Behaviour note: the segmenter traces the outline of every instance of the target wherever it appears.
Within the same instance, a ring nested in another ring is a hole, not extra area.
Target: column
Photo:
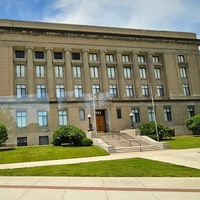
[[[49,99],[50,98],[55,98],[55,85],[54,74],[53,61],[52,50],[54,49],[50,48],[46,48],[47,54],[47,71],[46,69],[47,73],[47,85],[46,87]]]
[[[35,93],[34,86],[35,75],[34,71],[33,58],[33,47],[26,47],[27,51],[27,68],[26,66],[27,72],[27,94],[30,98],[30,96],[34,96],[33,94]]]
[[[85,49],[81,50],[83,51],[83,66],[84,82],[84,88],[85,88],[84,92],[85,94],[89,94],[92,93],[91,79],[90,72],[89,64],[88,55],[89,50]]]
[[[69,97],[73,97],[73,93],[74,89],[73,86],[73,76],[71,62],[71,49],[64,49],[65,53],[65,67],[66,83],[66,88],[67,96]]]
[[[102,89],[101,88],[102,92],[108,93],[109,91],[107,71],[106,60],[106,50],[101,50],[100,53],[100,61],[101,63],[100,70],[101,75]]]
[[[117,70],[118,80],[119,92],[119,96],[122,97],[125,95],[126,95],[125,86],[125,82],[123,69],[122,60],[122,53],[121,51],[117,51]]]
[[[136,52],[132,52],[133,69],[133,76],[135,92],[135,96],[139,98],[140,97],[142,96],[142,92],[141,83],[139,70],[138,59],[137,57],[138,53]]]
[[[151,53],[148,53],[148,69],[149,79],[149,83],[151,83],[151,86],[150,85],[149,88],[149,92],[151,88],[150,87],[153,87],[152,88],[152,92],[154,97],[157,96],[157,85],[155,77],[154,67],[153,60],[153,53],[149,52]]]

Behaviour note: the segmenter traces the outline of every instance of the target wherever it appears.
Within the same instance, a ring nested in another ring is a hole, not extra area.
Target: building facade
[[[0,120],[7,125],[10,139],[6,142],[11,145],[34,145],[51,143],[52,137],[52,132],[60,126],[69,124],[74,125],[86,131],[88,130],[88,113],[92,116],[91,120],[94,128],[98,132],[115,131],[130,128],[132,123],[129,114],[133,114],[133,122],[135,127],[143,122],[156,121],[176,129],[176,134],[189,134],[183,120],[200,113],[200,62],[199,49],[200,41],[194,33],[143,30],[62,24],[20,21],[0,20],[0,108]]]

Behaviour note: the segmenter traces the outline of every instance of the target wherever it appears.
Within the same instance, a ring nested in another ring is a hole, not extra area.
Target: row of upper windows
[[[26,68],[25,65],[16,64],[16,77],[25,77],[26,72]],[[36,69],[35,74],[36,72],[36,77],[45,77],[45,66],[41,65],[36,65]],[[80,66],[73,66],[73,77],[76,78],[81,78],[82,76],[82,67]],[[64,77],[64,70],[63,66],[55,66],[55,77],[60,78]],[[95,66],[91,66],[90,69],[91,78],[99,78],[99,67]],[[132,68],[130,67],[125,67],[123,68],[124,74],[124,78],[128,79],[132,78]],[[116,71],[115,67],[107,67],[107,70],[108,78],[116,78]],[[147,71],[146,67],[141,67],[139,68],[140,78],[142,79],[146,79],[147,77]],[[161,70],[161,68],[154,68],[154,72],[156,80],[157,79],[161,79],[162,75]],[[185,67],[180,67],[180,74],[182,78],[186,78],[187,76],[187,68]]]
[[[45,59],[45,52],[43,51],[35,51],[35,59]],[[15,58],[25,58],[25,51],[20,50],[16,50],[15,53]],[[97,53],[90,53],[89,56],[89,60],[92,61],[99,61],[99,57]],[[63,53],[61,52],[53,52],[53,57],[56,61],[56,59],[61,60],[63,59]],[[114,54],[106,54],[106,61],[110,62],[114,62],[116,59]],[[72,60],[81,60],[81,54],[79,53],[74,53],[72,52],[71,56]],[[138,55],[138,62],[141,63],[146,63],[146,59],[147,60],[145,55]],[[122,61],[125,62],[131,62],[131,56],[129,55],[122,55]],[[153,56],[153,62],[156,63],[160,63],[160,57],[158,56]]]
[[[37,98],[45,98],[47,97],[46,86],[43,84],[38,84],[36,87],[36,94]],[[26,98],[27,94],[26,93],[26,85],[24,84],[17,84],[16,86],[16,90],[17,98]],[[65,98],[67,93],[65,90],[65,86],[63,84],[59,84],[55,86],[56,92],[56,97],[59,98]],[[81,84],[75,84],[74,87],[74,97],[78,98],[82,98],[84,96],[83,85]],[[118,94],[117,85],[109,85],[109,96],[112,97],[118,97]],[[126,96],[127,97],[134,97],[134,90],[133,85],[129,85],[131,84],[125,86]],[[149,90],[149,86],[147,85],[143,85],[141,86],[142,94],[145,97],[149,97],[150,95]],[[182,85],[183,89],[183,93],[185,96],[189,96],[190,95],[190,91],[189,84],[184,84]],[[164,95],[164,89],[163,85],[157,85],[157,94],[159,97],[163,97]],[[98,84],[93,84],[92,86],[92,90],[93,94],[96,94],[100,92],[101,90],[100,85]]]
[[[35,59],[45,59],[45,52],[43,51],[35,51]],[[25,58],[25,51],[21,50],[16,50],[15,53],[15,58]],[[53,58],[57,60],[62,60],[63,58],[63,52],[53,52]],[[89,60],[92,61],[98,61],[99,59],[98,54],[96,53],[90,53],[89,56]],[[81,54],[77,52],[72,52],[71,56],[72,58],[72,60],[81,60]],[[110,62],[114,62],[115,60],[115,55],[113,54],[106,54],[106,61]],[[141,63],[146,63],[147,61],[147,59],[145,55],[138,55],[138,62]],[[129,55],[122,55],[122,61],[125,62],[131,62],[131,56]],[[156,56],[158,55],[154,56],[153,57],[153,63],[161,63],[161,59],[160,56]],[[178,55],[178,62],[182,62],[180,63],[186,62],[185,55]]]

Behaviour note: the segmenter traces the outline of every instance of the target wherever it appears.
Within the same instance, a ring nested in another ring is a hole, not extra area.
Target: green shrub
[[[2,123],[0,123],[0,146],[4,145],[2,144],[5,143],[8,138],[8,135],[6,126]]]
[[[89,138],[83,138],[82,141],[82,146],[91,146],[93,143],[93,141]]]
[[[186,127],[187,125],[188,130],[191,130],[193,133],[193,135],[200,135],[200,114],[198,115],[196,115],[186,120],[185,121]]]
[[[136,127],[140,130],[141,134],[141,135],[145,135],[151,137],[153,139],[157,139],[156,131],[156,127],[155,122],[147,122],[149,123],[144,123]],[[171,138],[173,135],[174,137],[173,133],[173,129],[170,128],[161,124],[162,123],[157,123],[157,127],[159,139],[159,141],[163,140],[165,138]]]
[[[68,126],[63,126],[54,131],[53,135],[53,139],[52,144],[56,146],[60,146],[63,143],[68,143],[76,145],[81,145],[82,141],[82,139],[86,137],[86,133],[82,130],[76,127],[71,125],[66,125]]]

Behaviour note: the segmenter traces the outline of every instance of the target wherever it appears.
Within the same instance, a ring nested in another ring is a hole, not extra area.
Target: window
[[[121,109],[119,108],[116,109],[117,119],[122,119]]]
[[[138,62],[140,63],[144,63],[145,61],[145,56],[143,55],[138,55]]]
[[[122,61],[125,62],[130,62],[130,58],[129,55],[122,55]]]
[[[134,96],[133,91],[133,86],[131,85],[126,85],[126,96],[129,97],[133,97]]]
[[[85,110],[84,109],[80,109],[79,112],[79,119],[81,120],[85,120]]]
[[[38,114],[38,125],[41,126],[48,126],[48,115],[46,111],[39,111]]]
[[[21,50],[16,50],[15,53],[15,57],[18,58],[25,58],[25,52]]]
[[[124,67],[124,78],[131,78],[131,68],[129,67]]]
[[[35,51],[35,58],[38,59],[44,59],[44,52],[42,51]]]
[[[187,71],[186,67],[180,67],[180,73],[182,78],[186,78],[187,76]]]
[[[132,109],[133,117],[133,122],[140,122],[140,118],[139,109]]]
[[[27,137],[17,137],[17,146],[27,146]]]
[[[16,86],[17,90],[16,93],[17,91],[17,98],[26,98],[26,85],[20,84]]]
[[[107,70],[108,74],[108,78],[115,78],[115,67],[108,67]]]
[[[140,73],[140,78],[145,79],[147,78],[146,72],[146,68],[144,67],[142,67],[139,69]]]
[[[185,96],[189,96],[190,95],[190,91],[189,86],[188,84],[183,84],[183,93]]]
[[[25,65],[23,65],[17,64],[16,67],[16,76],[19,77],[25,77]]]
[[[45,85],[37,85],[37,97],[40,98],[45,98],[46,96],[46,90]]]
[[[143,85],[142,88],[142,95],[148,97],[149,96],[149,92],[148,85]]]
[[[188,114],[189,118],[195,116],[195,112],[194,107],[188,107]]]
[[[172,121],[171,110],[171,108],[164,108],[164,117],[165,121]]]
[[[80,60],[80,53],[72,53],[72,60]]]
[[[66,125],[68,124],[67,111],[58,111],[58,122],[59,126]]]
[[[115,61],[114,60],[114,55],[112,54],[107,54],[106,57],[106,61],[111,62]]]
[[[155,114],[153,108],[148,108],[148,114],[149,122],[151,122],[155,121]]]
[[[157,88],[157,92],[159,97],[164,96],[164,92],[163,87],[162,85],[158,85]]]
[[[47,136],[39,136],[39,145],[48,145],[49,143],[49,137]]]
[[[117,97],[118,96],[117,91],[117,86],[115,85],[111,85],[109,86],[110,96],[113,97]]]
[[[185,56],[183,55],[178,55],[178,62],[185,62]]]
[[[160,68],[155,68],[154,70],[156,80],[157,79],[161,79],[161,69]]]
[[[100,90],[100,85],[96,84],[94,85],[92,85],[92,90],[93,94],[97,94]]]
[[[83,90],[82,85],[75,85],[74,87],[75,97],[83,97]]]
[[[22,127],[26,127],[27,125],[27,115],[25,111],[18,111],[17,114],[17,127],[22,128]]]
[[[56,85],[56,97],[59,98],[64,98],[65,96],[64,85]]]
[[[153,56],[153,63],[159,63],[160,61],[159,56]]]
[[[98,67],[94,66],[95,67],[90,67],[91,77],[92,78],[98,78],[99,77],[98,72]]]
[[[79,66],[73,66],[73,74],[74,78],[81,78],[81,67]]]
[[[89,54],[89,60],[92,61],[97,61],[98,59],[98,58],[96,53],[93,53]]]
[[[62,52],[54,52],[54,59],[62,59]]]
[[[64,76],[63,71],[63,66],[55,66],[55,77],[60,78]]]
[[[44,66],[40,65],[37,65],[36,68],[36,77],[44,77],[45,73]]]

